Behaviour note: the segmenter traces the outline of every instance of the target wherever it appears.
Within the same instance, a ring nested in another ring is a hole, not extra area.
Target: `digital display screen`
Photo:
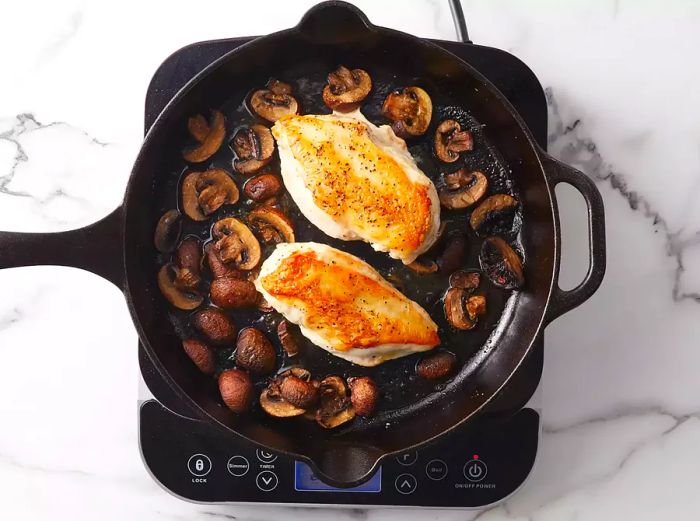
[[[326,484],[316,477],[310,467],[305,463],[296,460],[295,465],[295,490],[300,491],[312,491],[343,492],[359,492],[376,493],[381,492],[381,467],[370,480],[356,487],[348,488],[336,488]]]

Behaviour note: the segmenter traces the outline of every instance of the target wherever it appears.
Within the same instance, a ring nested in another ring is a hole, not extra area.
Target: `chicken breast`
[[[277,142],[281,163],[281,172],[286,187],[303,214],[315,225],[329,236],[345,240],[362,240],[368,242],[375,250],[387,252],[390,256],[407,264],[412,262],[436,241],[440,224],[440,204],[434,184],[417,166],[404,141],[396,136],[390,126],[376,127],[357,110],[350,113],[335,113],[331,115],[293,115],[281,118],[271,129]]]
[[[439,344],[437,326],[423,308],[402,294],[369,265],[357,257],[323,244],[308,243],[279,244],[262,265],[255,286],[273,308],[284,315],[288,320],[299,325],[303,335],[320,347],[334,355],[362,366],[372,366],[416,352],[429,350]]]

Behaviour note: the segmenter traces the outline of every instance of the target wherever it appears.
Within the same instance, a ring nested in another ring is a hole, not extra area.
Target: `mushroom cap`
[[[260,117],[272,123],[284,116],[298,113],[298,101],[291,94],[291,86],[285,83],[274,80],[269,81],[266,89],[261,89],[254,92],[251,97],[250,104],[252,111]]]
[[[157,250],[163,253],[170,253],[174,250],[179,240],[182,226],[182,217],[180,213],[177,209],[171,209],[163,214],[159,220],[154,235],[154,244]]]
[[[479,257],[481,268],[493,284],[504,289],[515,289],[521,287],[524,283],[524,278],[522,262],[520,258],[513,248],[500,237],[489,237],[483,242]]]
[[[187,216],[196,221],[204,221],[213,213],[225,204],[235,204],[239,198],[239,191],[234,181],[225,170],[216,168],[200,172],[191,172],[183,179],[182,188],[182,196],[183,208]]]
[[[517,206],[517,200],[513,197],[507,194],[496,194],[487,198],[483,201],[475,208],[470,217],[470,225],[477,233],[482,232],[482,228],[486,222],[499,215],[505,214],[507,212],[513,212]]]
[[[191,310],[195,309],[201,305],[203,301],[203,297],[199,292],[187,291],[176,287],[174,280],[175,276],[174,272],[175,268],[169,264],[161,267],[158,274],[157,280],[159,288],[164,297],[174,306],[179,309],[186,310]]]
[[[473,138],[470,132],[461,130],[461,125],[455,120],[448,119],[441,122],[435,130],[434,148],[436,156],[443,162],[450,163],[457,161],[461,152],[468,151],[473,149]]]
[[[256,172],[271,161],[275,148],[275,142],[270,130],[264,126],[259,124],[255,124],[249,127],[244,127],[238,130],[234,136],[233,141],[233,149],[237,156],[233,162],[233,166],[236,171],[242,174],[248,175]]]
[[[465,302],[467,295],[466,289],[458,288],[450,288],[447,292],[444,299],[444,308],[446,317],[451,326],[460,330],[468,330],[474,328],[476,323],[469,318],[465,306]]]

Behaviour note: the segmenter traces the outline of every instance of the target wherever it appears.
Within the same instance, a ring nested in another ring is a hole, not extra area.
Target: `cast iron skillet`
[[[547,323],[588,299],[601,284],[605,270],[604,213],[601,197],[593,183],[582,173],[551,158],[537,146],[523,121],[504,97],[480,73],[450,53],[429,42],[410,35],[372,25],[360,10],[344,2],[327,2],[313,7],[294,28],[262,37],[236,49],[210,65],[185,86],[165,108],[148,133],[130,178],[123,205],[104,219],[80,230],[48,234],[0,233],[0,268],[47,264],[79,267],[103,276],[123,290],[143,346],[166,381],[203,418],[268,448],[308,462],[324,481],[340,487],[354,486],[369,478],[383,457],[427,442],[468,420],[498,393],[520,365]],[[156,204],[158,187],[172,182],[167,157],[179,153],[182,136],[176,135],[186,118],[239,95],[241,100],[253,87],[263,85],[270,76],[284,77],[284,70],[303,59],[322,76],[342,62],[365,68],[395,68],[402,76],[420,78],[436,86],[458,106],[469,107],[512,171],[523,205],[523,227],[520,238],[525,255],[525,287],[510,300],[499,325],[472,367],[467,367],[440,393],[382,419],[337,432],[320,429],[310,421],[306,428],[294,423],[267,421],[256,416],[238,417],[222,406],[212,381],[199,374],[180,348],[156,284],[156,253],[152,244],[154,227],[161,213]],[[560,233],[554,187],[563,181],[580,190],[588,205],[590,264],[585,280],[572,291],[562,291],[557,285],[560,256]]]

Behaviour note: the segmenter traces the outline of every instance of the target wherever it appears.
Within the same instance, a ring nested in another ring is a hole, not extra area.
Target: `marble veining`
[[[194,505],[173,498],[155,484],[139,460],[136,433],[137,360],[136,336],[121,294],[108,281],[75,269],[36,267],[0,271],[0,417],[0,518],[16,520],[65,519],[231,519],[251,521],[272,519],[337,520],[512,520],[516,521],[695,520],[700,516],[700,443],[700,384],[697,379],[700,288],[700,173],[700,72],[689,65],[692,50],[700,47],[700,7],[689,0],[658,4],[617,0],[523,3],[512,0],[468,0],[463,3],[472,41],[511,51],[531,66],[546,88],[550,120],[549,152],[580,169],[596,181],[606,204],[609,264],[605,283],[590,301],[547,327],[543,386],[543,432],[538,463],[528,483],[504,503],[481,511],[286,508],[271,506]],[[213,16],[206,8],[152,2],[135,8],[80,0],[57,3],[34,0],[5,9],[6,26],[0,36],[0,68],[7,77],[0,90],[0,230],[55,231],[83,226],[104,216],[119,204],[141,137],[143,98],[151,74],[167,54],[191,41],[267,32],[293,25],[314,0],[288,0],[262,13],[251,4],[218,6],[231,16]],[[455,39],[447,1],[407,0],[399,10],[383,2],[356,1],[373,22],[432,38]],[[575,268],[586,268],[585,221],[570,196],[560,196],[560,212],[574,223],[564,236],[564,259]]]

